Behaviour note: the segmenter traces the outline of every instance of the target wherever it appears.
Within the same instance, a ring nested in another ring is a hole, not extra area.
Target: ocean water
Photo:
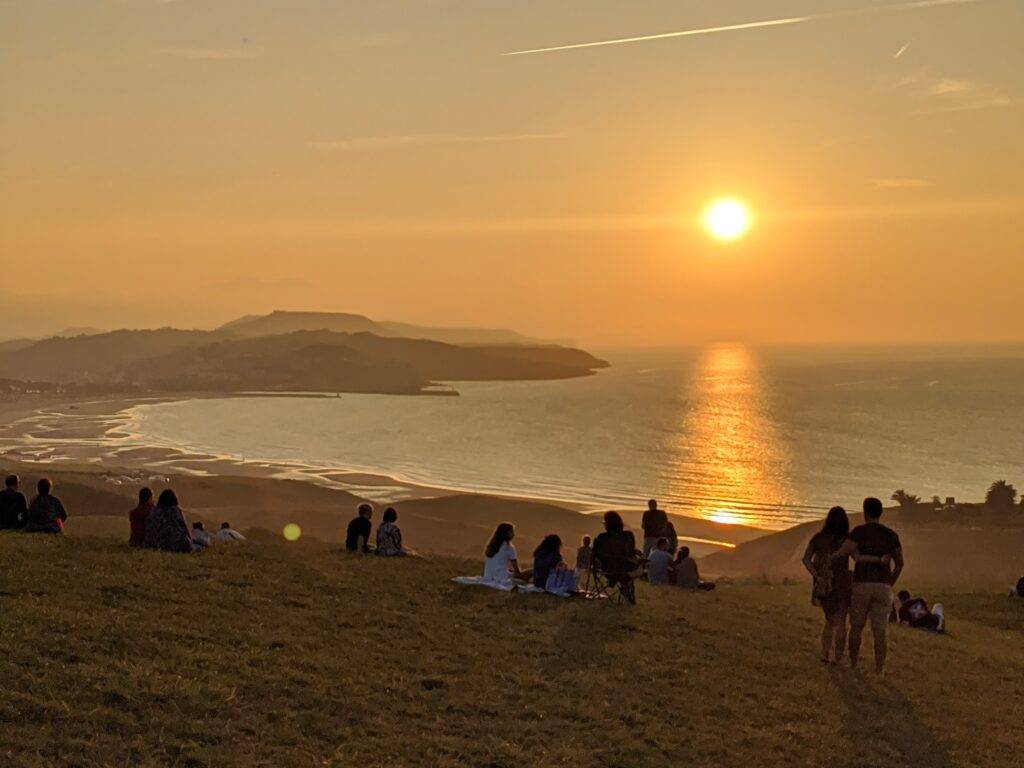
[[[763,349],[738,343],[687,349],[601,352],[613,366],[589,378],[550,382],[457,383],[458,397],[347,395],[323,399],[266,397],[197,400],[135,407],[130,426],[142,442],[267,463],[377,473],[424,485],[519,495],[605,506],[639,505],[656,496],[670,511],[775,528],[818,517],[836,502],[856,510],[865,494],[887,498],[897,487],[921,495],[979,500],[990,482],[1004,478],[1024,488],[1024,348],[912,349]]]

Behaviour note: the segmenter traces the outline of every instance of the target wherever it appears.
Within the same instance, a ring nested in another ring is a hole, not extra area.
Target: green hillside
[[[641,587],[638,607],[503,593],[453,585],[450,576],[478,570],[479,563],[445,558],[392,561],[344,555],[315,542],[252,544],[189,557],[130,550],[114,540],[2,534],[0,543],[0,764],[29,768],[57,766],[575,766],[963,766],[1016,766],[1024,748],[1019,706],[1024,697],[1024,605],[1005,597],[943,593],[951,624],[947,637],[897,629],[886,679],[819,664],[815,654],[818,613],[807,602],[806,588],[754,583],[724,585],[712,595]]]

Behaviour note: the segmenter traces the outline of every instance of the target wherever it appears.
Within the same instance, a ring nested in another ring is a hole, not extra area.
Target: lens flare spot
[[[290,542],[297,541],[301,536],[302,532],[300,526],[295,523],[289,523],[283,527],[283,535],[286,540]]]

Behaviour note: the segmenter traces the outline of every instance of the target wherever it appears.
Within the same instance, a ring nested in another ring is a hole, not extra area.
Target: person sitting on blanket
[[[611,511],[604,514],[605,531],[596,537],[593,547],[593,556],[599,567],[608,577],[609,584],[613,586],[617,583],[630,581],[638,575],[643,556],[637,551],[634,533],[626,530],[622,517],[617,512]]]
[[[942,605],[937,603],[930,608],[922,597],[912,598],[908,590],[902,590],[897,594],[901,605],[898,612],[900,623],[906,626],[940,632],[944,630],[944,610]]]
[[[566,565],[561,553],[562,541],[556,534],[548,534],[534,551],[534,561],[532,575],[535,586],[550,592],[564,596],[576,592],[578,584],[575,572]]]
[[[690,557],[690,551],[688,547],[684,546],[679,549],[675,563],[676,581],[677,585],[686,589],[710,591],[715,589],[715,583],[710,581],[704,581],[700,579],[698,567],[696,561]]]
[[[514,526],[510,523],[501,523],[497,527],[485,550],[485,560],[483,577],[485,581],[502,586],[513,586],[517,580],[527,582],[532,575],[532,571],[520,571],[518,564],[516,551],[511,542],[515,535]]]

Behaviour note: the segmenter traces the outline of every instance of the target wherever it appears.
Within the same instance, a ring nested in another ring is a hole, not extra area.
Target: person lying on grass
[[[485,550],[484,580],[498,585],[511,586],[518,582],[528,583],[532,575],[532,571],[524,571],[519,568],[516,550],[511,543],[515,535],[514,526],[510,523],[502,523],[497,526]]]
[[[913,598],[908,590],[901,590],[898,594],[900,605],[898,612],[900,623],[906,626],[940,632],[944,630],[944,610],[942,605],[937,603],[930,608],[924,599],[919,597]]]
[[[246,542],[245,536],[240,533],[231,527],[230,523],[225,521],[221,523],[221,528],[211,537],[218,543],[231,543]]]
[[[1024,576],[1022,576],[1017,582],[1015,586],[1011,587],[1009,592],[1010,596],[1015,597],[1024,598]]]

